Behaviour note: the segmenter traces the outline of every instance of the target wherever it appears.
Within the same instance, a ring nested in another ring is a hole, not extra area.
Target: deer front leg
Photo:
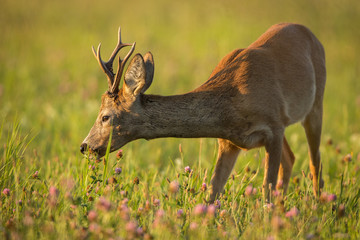
[[[218,153],[218,157],[216,165],[211,181],[211,190],[210,201],[212,204],[216,198],[222,191],[225,184],[234,166],[240,150],[236,145],[227,140],[222,139],[218,139],[219,149]]]
[[[263,183],[263,196],[266,202],[270,202],[270,192],[275,189],[280,165],[282,153],[283,139],[283,132],[282,130],[282,134],[274,134],[273,138],[271,140],[266,142],[265,147],[266,151],[265,164],[264,178]]]
[[[278,181],[277,188],[279,188],[283,190],[283,194],[285,194],[287,190],[290,178],[295,159],[295,157],[292,151],[291,150],[289,145],[285,137],[283,139],[283,143],[281,161],[279,170],[278,175]]]

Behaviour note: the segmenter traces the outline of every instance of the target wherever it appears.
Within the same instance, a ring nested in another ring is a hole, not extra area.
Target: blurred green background
[[[333,1],[323,0],[289,1],[285,0],[265,1],[254,0],[250,1],[167,1],[163,0],[149,1],[122,1],[106,0],[100,1],[70,0],[59,1],[31,0],[1,0],[0,31],[0,121],[4,123],[4,133],[1,140],[3,144],[8,126],[18,118],[24,132],[36,137],[30,145],[29,155],[37,155],[37,167],[44,168],[47,161],[60,160],[65,164],[72,165],[82,160],[79,150],[80,144],[87,134],[98,113],[101,94],[107,90],[107,81],[91,52],[91,46],[102,42],[102,56],[107,59],[116,44],[118,27],[122,26],[123,42],[137,42],[136,52],[152,51],[155,59],[155,77],[148,93],[166,95],[183,93],[191,90],[206,81],[212,70],[224,55],[236,48],[243,48],[253,42],[271,25],[281,22],[295,22],[303,24],[310,28],[325,46],[328,76],[324,104],[323,143],[322,147],[325,172],[331,172],[339,159],[327,153],[326,141],[332,139],[337,148],[345,153],[360,151],[360,83],[359,79],[360,61],[360,2],[356,0]],[[211,167],[216,153],[216,139],[161,139],[148,142],[140,140],[127,145],[124,150],[137,166],[154,167],[161,169],[169,167],[169,159],[173,161],[180,157],[178,145],[182,144],[185,164],[197,164],[197,159],[205,167]],[[294,175],[307,168],[307,144],[301,126],[292,126],[286,132],[297,159]],[[243,154],[236,168],[241,170],[247,163],[257,168],[263,155],[263,150],[254,150]]]

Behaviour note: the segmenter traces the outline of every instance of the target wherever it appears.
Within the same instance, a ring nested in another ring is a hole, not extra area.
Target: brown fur
[[[294,24],[278,24],[273,26],[247,48],[235,50],[224,57],[213,71],[208,81],[193,91],[182,95],[166,96],[146,95],[142,93],[151,85],[154,65],[151,53],[147,53],[145,62],[139,53],[133,58],[125,75],[124,85],[116,97],[104,94],[98,119],[83,144],[98,152],[100,156],[104,155],[109,135],[113,125],[113,139],[110,150],[116,150],[130,141],[141,138],[150,139],[164,137],[180,137],[187,138],[210,137],[219,139],[219,150],[217,163],[211,182],[212,186],[211,201],[221,192],[233,168],[240,149],[249,149],[264,146],[266,150],[265,170],[263,186],[264,197],[269,200],[269,190],[275,188],[278,180],[282,180],[284,191],[286,191],[294,162],[294,156],[284,136],[285,127],[302,121],[308,139],[310,160],[310,169],[313,176],[313,187],[316,196],[322,184],[319,147],[322,122],[322,105],[326,76],[324,51],[322,45],[305,26]],[[111,117],[107,123],[100,121],[105,114]]]

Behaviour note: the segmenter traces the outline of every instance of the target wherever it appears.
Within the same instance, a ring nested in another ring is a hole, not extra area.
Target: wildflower
[[[126,230],[129,235],[136,235],[137,229],[137,223],[133,221],[131,221],[127,223],[125,227]]]
[[[257,189],[252,187],[251,185],[250,185],[246,187],[245,191],[245,195],[247,196],[251,196],[256,194],[257,193]]]
[[[352,161],[352,155],[351,154],[347,154],[343,159],[343,162],[348,163]]]
[[[283,187],[283,180],[279,180],[276,187],[278,189],[282,189]]]
[[[170,192],[175,194],[176,193],[179,191],[179,183],[177,181],[174,181],[170,182],[169,186],[169,190]]]
[[[1,192],[6,196],[10,196],[10,189],[6,188]]]
[[[155,207],[156,206],[159,206],[160,204],[160,200],[159,199],[155,199],[153,203]]]
[[[337,197],[336,194],[329,194],[327,197],[327,202],[332,202],[336,201]]]
[[[279,190],[275,190],[273,191],[272,192],[272,196],[277,197],[281,195],[280,191]]]
[[[184,170],[185,170],[185,173],[190,173],[191,172],[191,168],[188,166],[186,166]]]
[[[296,185],[298,185],[300,181],[299,177],[295,176],[293,179],[293,183]]]
[[[221,204],[220,200],[217,199],[215,202],[215,206],[217,209],[221,208]]]
[[[157,218],[163,218],[165,214],[164,210],[160,209],[156,211],[155,216]]]
[[[177,216],[178,218],[182,218],[184,214],[184,211],[181,209],[180,208],[177,212]]]
[[[214,217],[215,216],[216,208],[213,204],[212,204],[208,206],[207,211],[207,215],[210,217]]]
[[[338,208],[337,215],[338,218],[344,217],[345,215],[345,205],[344,204],[340,204]]]
[[[56,199],[58,197],[59,193],[59,191],[56,187],[52,186],[49,188],[49,196],[52,198]]]
[[[62,185],[64,189],[68,191],[72,191],[74,188],[76,184],[74,179],[72,178],[63,178],[61,181],[61,187]]]
[[[142,227],[138,227],[136,231],[137,236],[142,236],[144,233],[144,229],[143,231]]]
[[[124,198],[121,203],[125,205],[127,205],[129,201],[129,199],[128,198]]]
[[[153,224],[154,227],[159,227],[163,222],[163,218],[165,214],[164,210],[160,209],[158,210],[157,210],[155,214],[155,218]]]
[[[119,168],[115,168],[115,174],[117,174],[117,175],[121,174],[122,170],[120,167]]]
[[[338,154],[342,153],[341,152],[341,150],[340,146],[336,146],[335,148],[335,152]]]
[[[59,191],[56,187],[52,186],[49,189],[49,199],[48,197],[49,205],[54,208],[57,203],[57,199],[59,194]]]
[[[190,226],[190,230],[196,230],[198,228],[198,224],[195,222],[191,222],[189,228]]]
[[[123,157],[123,150],[121,149],[117,152],[116,157],[118,159],[119,159]]]
[[[97,203],[97,208],[102,211],[109,211],[111,208],[111,202],[103,197],[100,197]]]
[[[90,227],[88,228],[90,232],[98,234],[101,232],[101,228],[98,224],[94,223],[92,223],[88,226]]]
[[[327,145],[332,145],[333,143],[333,141],[330,137],[327,141]]]
[[[202,204],[199,204],[195,206],[193,210],[194,214],[199,216],[200,215],[204,214],[206,211],[206,206]]]
[[[225,216],[226,218],[227,212],[226,210],[222,210],[220,213],[220,217],[224,218]]]
[[[264,206],[267,210],[268,209],[271,210],[275,208],[275,205],[273,203],[269,203]]]
[[[97,214],[96,211],[93,210],[89,211],[89,212],[87,217],[90,222],[95,222],[97,218]]]
[[[120,215],[123,220],[128,221],[130,218],[130,211],[128,207],[126,205],[122,204],[118,209],[120,210]]]
[[[155,238],[150,234],[148,233],[145,233],[143,237],[145,240],[151,240]]]
[[[207,190],[207,186],[206,183],[202,183],[201,191],[202,189],[202,191],[206,191]]]
[[[140,216],[142,216],[140,215],[144,212],[144,208],[143,207],[139,207],[137,211],[137,215]]]
[[[137,177],[135,177],[133,181],[134,184],[137,185],[139,184],[139,178]]]
[[[32,175],[32,178],[36,179],[40,178],[38,176],[39,172],[38,171],[34,171],[36,172]]]
[[[108,179],[108,183],[111,184],[116,184],[117,182],[116,178],[115,177],[111,177]]]
[[[295,207],[291,208],[288,212],[286,212],[285,216],[288,218],[292,218],[296,217],[299,213],[299,210]]]
[[[324,192],[322,192],[320,196],[320,202],[325,203],[333,202],[336,201],[337,197],[335,194],[331,194]]]
[[[306,238],[307,240],[316,239],[316,235],[312,233],[308,233],[306,236]]]
[[[151,208],[150,202],[151,201],[147,200],[146,199],[145,206],[146,211],[149,211]]]

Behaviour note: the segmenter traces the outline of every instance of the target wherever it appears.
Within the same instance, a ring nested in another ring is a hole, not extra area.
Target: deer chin
[[[100,148],[102,149],[92,150],[93,151],[89,150],[89,151],[91,158],[95,160],[98,160],[106,155],[106,153],[107,149],[105,148]],[[111,153],[119,149],[121,147],[111,147],[109,153]]]
[[[91,160],[96,160],[96,161],[100,159],[102,157],[101,152],[97,151],[99,150],[94,150],[91,148],[89,148],[88,151],[88,158]]]

